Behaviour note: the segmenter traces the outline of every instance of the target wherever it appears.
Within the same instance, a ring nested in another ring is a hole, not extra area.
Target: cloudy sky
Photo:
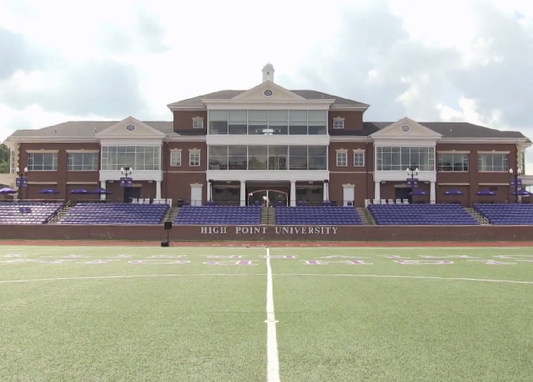
[[[171,120],[171,115],[166,106],[170,102],[221,89],[247,89],[261,82],[261,67],[270,60],[276,68],[276,82],[292,89],[312,88],[371,104],[365,120],[396,120],[406,116],[420,121],[439,120],[467,121],[504,129],[519,130],[533,138],[533,26],[533,2],[529,0],[363,0],[314,2],[295,0],[242,1],[238,0],[190,2],[159,0],[94,0],[86,2],[69,0],[0,0],[0,141],[19,128],[38,128],[69,120],[100,119],[121,119],[129,115],[142,119]],[[533,165],[533,155],[527,160]]]

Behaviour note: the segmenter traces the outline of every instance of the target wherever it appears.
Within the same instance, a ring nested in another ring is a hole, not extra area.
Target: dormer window
[[[344,123],[345,119],[340,117],[338,117],[333,119],[333,128],[336,129],[344,129]]]
[[[204,127],[204,119],[201,117],[196,117],[192,118],[193,125],[193,129],[203,129]]]

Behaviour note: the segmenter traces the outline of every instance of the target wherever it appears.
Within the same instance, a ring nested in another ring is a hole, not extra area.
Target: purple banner
[[[120,179],[120,186],[123,187],[132,187],[132,178],[127,177],[123,177],[121,178]]]
[[[17,177],[16,180],[16,187],[27,187],[28,185],[28,177]]]

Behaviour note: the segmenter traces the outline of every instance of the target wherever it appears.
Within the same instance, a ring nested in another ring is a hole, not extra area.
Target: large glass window
[[[289,135],[307,135],[307,111],[289,111]]]
[[[16,171],[14,170],[16,169],[15,162],[16,164],[15,152],[16,151],[12,150],[10,152],[10,174],[15,174]]]
[[[478,165],[479,171],[486,172],[501,172],[508,171],[508,154],[479,154],[478,159]]]
[[[435,158],[434,147],[376,147],[376,158],[377,170],[382,171],[403,171],[413,165],[422,171],[434,171],[435,167]]]
[[[209,146],[209,169],[212,170],[318,170],[327,170],[328,166],[327,159],[327,146]]]
[[[266,170],[268,162],[267,157],[267,146],[248,146],[248,170]]]
[[[269,170],[287,170],[288,160],[288,146],[269,146],[268,149],[269,160],[268,167]]]
[[[309,161],[308,159],[309,166],[309,170],[327,170],[327,146],[308,146],[308,153]]]
[[[308,135],[325,135],[327,130],[327,113],[324,111],[308,111]]]
[[[307,146],[289,146],[289,170],[307,170],[308,159],[307,154]]]
[[[327,111],[323,110],[254,110],[214,110],[209,112],[209,134],[218,135],[226,135],[224,134],[239,135],[245,134],[254,135],[261,135],[266,133],[265,130],[269,130],[271,134],[280,135],[327,135]]]
[[[438,154],[438,171],[457,172],[468,172],[469,168],[469,158],[468,154]]]
[[[27,166],[29,171],[56,171],[58,164],[58,157],[57,153],[28,153],[28,161]]]
[[[229,156],[229,170],[246,170],[248,161],[247,156],[247,146],[229,146],[228,150]]]
[[[247,135],[247,112],[240,110],[233,110],[229,112],[229,134],[236,135]]]
[[[67,161],[67,165],[68,171],[98,171],[98,165],[99,157],[98,153],[68,153]]]
[[[268,129],[268,111],[248,111],[248,135],[261,135],[265,134],[264,130]]]
[[[160,170],[160,146],[102,146],[102,170],[119,170],[123,167],[129,166],[134,170]]]
[[[222,134],[228,134],[228,111],[224,110],[220,111],[221,110],[214,110],[209,112],[209,134],[219,135]]]
[[[228,146],[209,146],[209,168],[216,170],[224,170],[228,168]]]

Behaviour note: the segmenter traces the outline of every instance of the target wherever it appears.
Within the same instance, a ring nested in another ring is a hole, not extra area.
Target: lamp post
[[[17,182],[16,182],[19,189],[19,199],[22,199],[22,189],[27,186],[27,181],[26,177],[28,172],[28,168],[26,167],[21,170],[18,166],[16,169],[17,176],[18,174]]]
[[[515,197],[515,202],[518,203],[518,179],[519,181],[518,177],[522,174],[522,169],[520,168],[517,169],[516,172],[511,168],[510,167],[509,172],[514,179]]]
[[[129,177],[132,173],[131,167],[130,166],[126,166],[121,168],[121,174],[125,177]]]
[[[413,202],[415,185],[415,177],[418,176],[419,170],[416,166],[411,166],[406,169],[408,180],[409,183],[409,179],[410,177],[411,193],[411,202]]]

